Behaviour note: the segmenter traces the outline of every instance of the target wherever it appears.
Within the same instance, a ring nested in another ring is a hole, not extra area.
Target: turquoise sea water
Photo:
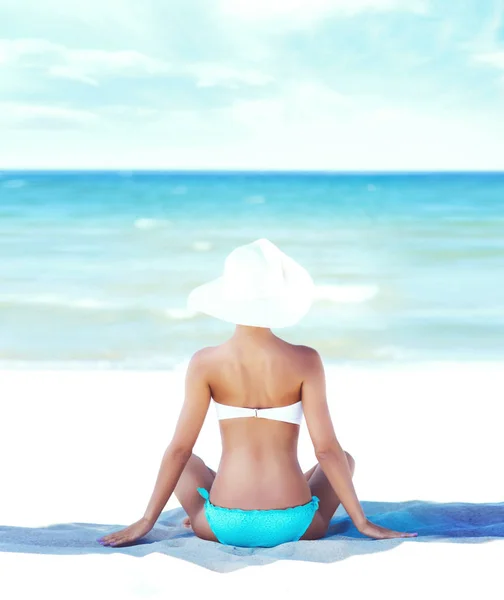
[[[378,364],[393,362],[444,360],[498,360],[504,358],[504,174],[318,174],[91,172],[5,172],[0,173],[0,367],[10,367],[169,368],[186,360],[199,347],[219,343],[232,334],[233,326],[186,310],[185,301],[190,289],[221,274],[224,258],[235,247],[265,236],[307,268],[317,285],[317,299],[308,315],[295,327],[275,331],[289,341],[315,346],[327,361]]]

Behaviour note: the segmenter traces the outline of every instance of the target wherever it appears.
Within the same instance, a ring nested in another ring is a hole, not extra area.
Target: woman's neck
[[[269,328],[261,327],[256,327],[241,325],[236,325],[236,328],[231,340],[247,343],[248,342],[264,342],[276,339],[276,337]]]

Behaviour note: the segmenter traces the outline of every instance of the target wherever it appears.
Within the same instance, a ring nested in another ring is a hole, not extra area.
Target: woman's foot
[[[187,517],[183,519],[183,523],[184,527],[190,528],[191,526],[191,522],[189,517]]]

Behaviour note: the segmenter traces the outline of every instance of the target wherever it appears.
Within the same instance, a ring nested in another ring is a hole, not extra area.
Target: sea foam
[[[166,309],[164,314],[170,318],[176,320],[183,320],[190,319],[197,315],[198,313],[189,309],[181,308],[176,309]]]
[[[170,220],[166,219],[139,218],[135,220],[134,225],[137,229],[145,230],[169,226],[173,223]]]
[[[26,185],[26,181],[22,179],[8,179],[10,180],[6,180],[3,184],[3,187],[11,189],[14,189],[23,187]]]
[[[209,251],[213,246],[214,245],[210,242],[206,241],[197,241],[193,242],[192,247],[195,251]]]

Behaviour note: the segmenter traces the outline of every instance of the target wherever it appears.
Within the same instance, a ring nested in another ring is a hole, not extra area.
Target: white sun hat
[[[253,242],[236,248],[226,257],[223,275],[192,290],[188,296],[187,307],[191,310],[203,313],[231,323],[250,326],[270,328],[280,328],[294,325],[307,313],[313,301],[314,293],[314,284],[309,272],[267,239],[262,238]]]

